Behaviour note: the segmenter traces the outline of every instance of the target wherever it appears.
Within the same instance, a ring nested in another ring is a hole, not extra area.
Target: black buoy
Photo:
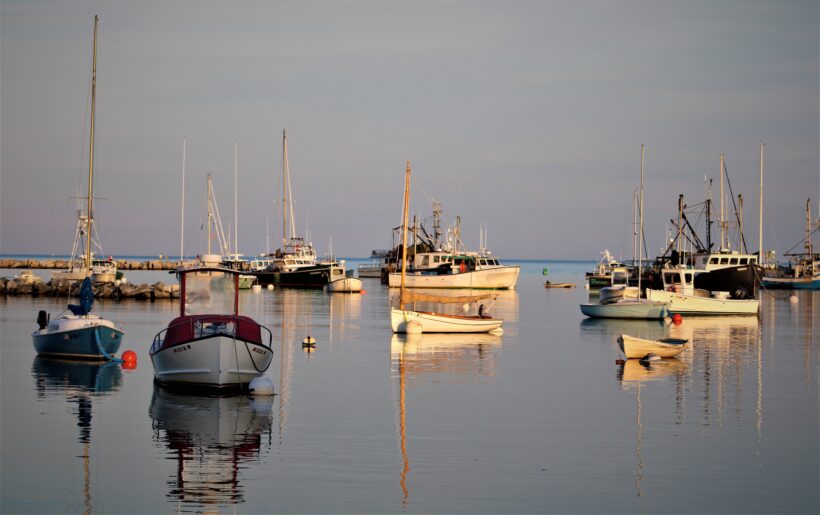
[[[40,331],[46,328],[48,324],[50,318],[47,312],[43,310],[39,310],[36,322],[38,324]]]

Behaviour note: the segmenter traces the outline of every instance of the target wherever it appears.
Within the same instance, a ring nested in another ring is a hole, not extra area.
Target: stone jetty
[[[18,269],[22,268],[27,269],[65,269],[69,268],[69,261],[64,259],[24,259],[4,258],[0,260],[0,269]],[[119,260],[115,260],[118,270],[175,270],[181,266],[181,262],[164,259],[156,259],[158,260],[139,261]]]
[[[0,277],[0,295],[6,296],[61,297],[75,297],[79,296],[81,281],[55,280],[48,281]],[[145,284],[139,285],[128,283],[94,283],[93,288],[95,298],[119,300],[131,299],[140,300],[179,299],[179,285],[175,284],[167,285],[161,281],[151,285]]]

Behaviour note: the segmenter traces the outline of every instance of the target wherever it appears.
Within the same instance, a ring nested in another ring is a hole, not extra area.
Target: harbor
[[[138,353],[137,367],[37,357],[30,342],[36,308],[58,313],[66,299],[1,297],[2,416],[4,445],[3,464],[3,511],[117,512],[128,497],[128,511],[159,513],[211,509],[245,512],[568,512],[663,512],[672,504],[697,512],[773,512],[786,505],[802,513],[813,511],[818,475],[816,443],[818,297],[812,292],[798,292],[799,302],[791,303],[783,292],[764,292],[759,317],[684,317],[679,325],[658,322],[585,319],[576,306],[589,296],[585,289],[544,289],[541,270],[548,267],[553,281],[580,284],[594,262],[521,261],[521,279],[515,291],[501,291],[492,312],[505,321],[503,335],[393,335],[387,321],[391,289],[367,278],[365,295],[329,295],[318,290],[286,289],[240,292],[241,310],[272,330],[276,357],[268,372],[277,395],[266,398],[179,395],[154,385],[148,348],[156,333],[178,315],[178,302],[115,302],[103,299],[94,307],[125,330],[121,351],[132,349]],[[618,336],[624,332],[652,340],[664,336],[687,339],[689,347],[676,357],[644,366],[632,359],[619,366]],[[130,475],[142,478],[139,497],[131,497],[117,472],[127,462]],[[789,489],[773,486],[771,476],[789,478]],[[135,280],[151,282],[166,272],[146,272]],[[679,486],[681,482],[699,484],[697,497]],[[60,488],[41,490],[34,480],[58,483]],[[301,343],[308,333],[317,341],[310,352]],[[589,496],[590,492],[619,492],[610,496]]]
[[[570,2],[283,2],[197,2],[65,2],[0,2],[3,91],[0,194],[0,513],[615,514],[619,513],[820,514],[820,73],[820,3],[728,0],[720,3]]]

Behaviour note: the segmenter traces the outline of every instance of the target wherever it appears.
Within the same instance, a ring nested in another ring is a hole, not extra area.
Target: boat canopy
[[[181,296],[181,315],[198,315],[202,314],[227,313],[238,314],[238,283],[240,271],[217,267],[200,267],[179,271]]]

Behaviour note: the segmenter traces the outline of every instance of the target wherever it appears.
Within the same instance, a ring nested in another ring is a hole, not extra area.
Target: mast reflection
[[[502,336],[485,333],[469,334],[430,334],[393,334],[391,338],[391,375],[397,378],[397,427],[399,448],[401,455],[401,467],[399,473],[399,485],[402,492],[402,509],[407,509],[411,489],[408,483],[410,470],[409,445],[408,433],[407,390],[411,385],[433,383],[439,385],[443,384],[486,383],[494,377],[496,372],[496,357],[502,342]]]
[[[44,400],[49,397],[65,396],[67,401],[76,405],[71,411],[77,418],[77,425],[79,432],[78,441],[82,444],[83,474],[83,485],[82,492],[85,514],[92,512],[91,482],[91,456],[93,401],[96,397],[104,396],[118,390],[122,383],[122,371],[119,363],[109,361],[105,362],[73,361],[47,358],[36,355],[32,365],[32,372],[38,399]]]

